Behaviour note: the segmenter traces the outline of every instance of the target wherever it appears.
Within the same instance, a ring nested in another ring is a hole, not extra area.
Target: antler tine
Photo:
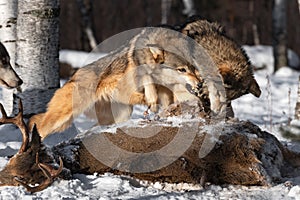
[[[18,114],[14,117],[8,117],[4,108],[2,104],[0,104],[0,109],[2,114],[2,118],[0,118],[0,124],[6,124],[11,123],[16,125],[20,130],[22,134],[23,138],[22,144],[20,148],[19,153],[25,152],[28,145],[29,139],[29,132],[27,127],[23,119],[23,107],[21,99],[19,99],[19,110]]]
[[[46,179],[44,182],[37,186],[31,186],[29,185],[25,182],[21,180],[16,177],[15,180],[16,181],[24,187],[25,187],[28,192],[33,193],[41,191],[47,188],[52,182],[50,179]]]
[[[18,114],[14,117],[8,117],[6,112],[2,104],[0,102],[0,108],[2,115],[2,119],[1,117],[0,122],[1,124],[10,123],[14,123],[12,124],[18,123],[16,122],[23,120],[23,105],[21,99],[19,99],[19,104],[18,106],[19,110]],[[20,119],[21,117],[21,120]]]
[[[61,157],[59,157],[60,165],[59,163],[59,168],[56,170],[52,167],[46,164],[40,163],[38,163],[39,168],[43,171],[44,175],[49,179],[53,181],[62,171],[63,169],[63,162]]]
[[[29,140],[29,133],[28,128],[25,123],[23,119],[23,105],[21,99],[19,99],[19,111],[15,118],[16,122],[14,123],[17,125],[21,132],[23,137],[21,138],[23,139],[22,144],[20,148],[19,153],[25,152],[28,146]]]
[[[17,115],[18,116],[19,115],[23,116],[23,104],[20,98],[19,100],[18,109],[19,111]]]
[[[1,125],[3,123],[5,123],[4,120],[7,119],[7,115],[5,110],[2,104],[0,102],[0,109],[2,114],[2,118],[0,120]]]

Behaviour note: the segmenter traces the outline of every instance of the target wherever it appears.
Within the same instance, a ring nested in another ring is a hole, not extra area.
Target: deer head
[[[34,127],[31,135],[23,119],[23,108],[21,100],[19,102],[19,113],[14,117],[8,117],[1,103],[0,106],[0,110],[2,114],[2,118],[0,118],[0,125],[5,124],[15,124],[20,130],[22,134],[23,138],[22,144],[18,152],[12,157],[10,159],[8,163],[2,171],[0,171],[0,186],[15,186],[22,185],[30,192],[35,192],[40,191],[48,187],[61,172],[63,168],[63,163],[61,158],[59,158],[60,162],[58,170],[48,163],[53,163],[54,158],[47,153],[46,149],[42,143],[39,135],[36,128]],[[36,186],[30,186],[30,184],[34,185],[39,184]],[[39,162],[43,160],[43,163]]]

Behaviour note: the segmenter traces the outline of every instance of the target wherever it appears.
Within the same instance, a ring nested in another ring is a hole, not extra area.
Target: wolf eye
[[[3,57],[5,58],[2,58],[1,62],[2,60],[2,64],[4,64],[4,65],[8,63],[8,62],[7,58]]]
[[[186,69],[184,68],[178,68],[177,70],[180,72],[184,73],[185,71],[186,73]]]

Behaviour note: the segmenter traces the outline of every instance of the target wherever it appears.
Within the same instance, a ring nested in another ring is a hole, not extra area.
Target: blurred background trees
[[[287,0],[273,0],[272,25],[273,46],[274,64],[274,72],[278,70],[279,68],[284,66],[288,66],[288,62],[287,53],[288,50],[287,45],[287,5]]]
[[[186,9],[186,0],[145,0],[141,1],[131,0],[116,0],[112,1],[100,0],[81,0],[87,5],[91,5],[92,8],[90,16],[96,40],[100,42],[113,35],[129,29],[147,26],[153,26],[161,24],[163,16],[162,5],[163,1],[171,3],[167,16],[167,24],[174,24],[182,23],[189,14],[184,12]],[[272,32],[272,20],[273,0],[194,0],[192,12],[201,16],[211,21],[216,21],[226,27],[227,34],[241,44],[255,45],[259,44],[268,45],[273,45]],[[76,1],[70,0],[61,0],[60,29],[60,44],[62,49],[69,49],[90,51],[89,42],[84,32],[84,27],[81,22],[81,14]],[[300,20],[299,9],[297,0],[285,0],[286,4],[287,22],[286,26],[287,34],[287,47],[293,50],[300,56]]]

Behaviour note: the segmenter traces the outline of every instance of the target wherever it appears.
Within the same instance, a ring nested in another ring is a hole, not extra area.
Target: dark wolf
[[[212,59],[217,67],[222,77],[223,85],[226,91],[226,102],[219,102],[217,97],[210,97],[211,110],[220,111],[222,103],[226,103],[230,114],[232,110],[231,105],[231,101],[238,98],[243,95],[250,93],[257,97],[259,97],[261,93],[259,86],[256,81],[253,74],[253,69],[247,55],[240,45],[239,45],[226,35],[223,27],[216,23],[212,23],[197,17],[192,17],[184,24],[175,28],[193,39],[204,48],[207,53]],[[228,115],[233,117],[233,113]]]

